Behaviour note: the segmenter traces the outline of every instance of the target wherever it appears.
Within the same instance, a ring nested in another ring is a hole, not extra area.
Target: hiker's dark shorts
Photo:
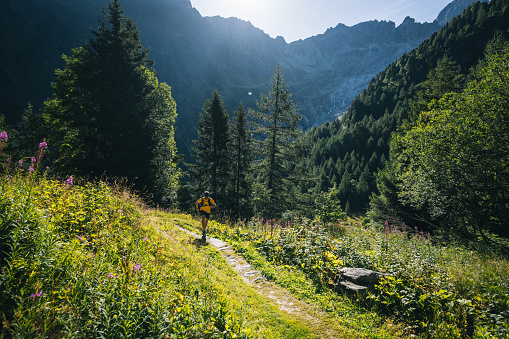
[[[201,216],[205,216],[207,219],[211,219],[210,218],[211,213],[208,213],[202,210],[199,211],[199,212]]]

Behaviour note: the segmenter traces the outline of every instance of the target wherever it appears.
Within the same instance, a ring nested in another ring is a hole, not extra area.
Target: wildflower
[[[141,266],[142,268],[141,264],[137,264],[133,266],[133,270],[135,273],[139,271],[140,269],[141,271]]]
[[[45,149],[47,148],[47,144],[46,141],[44,141],[39,144],[39,149]]]
[[[7,142],[8,138],[7,132],[5,131],[4,131],[0,133],[0,141]]]
[[[81,236],[77,236],[77,237],[81,243],[83,241],[83,237]]]
[[[106,276],[109,278],[114,278],[117,276],[115,274],[111,273],[110,273]]]
[[[31,165],[28,169],[29,172],[33,172],[34,170],[34,169]]]
[[[143,242],[146,242],[147,241],[147,237],[144,237],[143,240]]]
[[[90,253],[89,258],[91,258],[91,259],[95,257],[95,254],[91,254]]]
[[[23,161],[21,158],[18,162],[18,165],[21,167],[23,163]]]
[[[31,159],[32,164],[33,163],[37,162],[36,161],[36,160],[33,156]]]
[[[36,290],[36,293],[34,293],[30,295],[30,299],[35,300],[36,298],[41,296],[42,295],[42,291],[37,292]]]
[[[46,166],[46,170],[49,170],[49,166]]]
[[[72,186],[73,184],[73,179],[71,175],[66,181],[65,185],[66,184],[68,186]]]

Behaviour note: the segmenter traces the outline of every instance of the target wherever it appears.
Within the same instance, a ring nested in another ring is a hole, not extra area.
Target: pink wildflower
[[[73,184],[73,179],[71,175],[66,181],[65,185],[66,184],[68,186],[72,186]]]
[[[42,295],[42,291],[37,292],[36,290],[36,293],[34,293],[30,295],[30,299],[35,300],[36,298],[41,296]]]
[[[7,132],[5,131],[4,131],[0,133],[0,141],[5,142],[7,142],[8,138]]]

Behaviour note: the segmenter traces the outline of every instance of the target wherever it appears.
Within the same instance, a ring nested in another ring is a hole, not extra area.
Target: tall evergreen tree
[[[189,166],[192,172],[192,179],[194,179],[194,186],[195,194],[201,194],[204,189],[209,190],[214,197],[215,201],[227,208],[232,206],[224,200],[229,198],[227,194],[227,185],[230,179],[231,173],[231,166],[229,150],[230,142],[230,135],[229,118],[219,91],[215,90],[212,95],[212,98],[207,100],[203,107],[203,111],[200,115],[198,123],[198,140],[194,140],[193,153],[193,157],[196,163]]]
[[[73,169],[82,175],[125,177],[135,183],[139,189],[147,190],[153,193],[156,189],[159,197],[168,196],[168,190],[175,190],[171,183],[178,177],[178,170],[171,166],[155,171],[151,168],[164,157],[171,163],[176,155],[176,151],[172,126],[162,127],[154,122],[155,118],[172,125],[176,116],[176,106],[167,84],[159,84],[152,69],[153,62],[147,58],[148,52],[141,44],[139,32],[132,19],[125,17],[118,0],[114,0],[102,11],[107,22],[100,18],[98,31],[92,30],[94,37],[82,47],[74,49],[71,57],[64,56],[65,65],[64,69],[56,71],[56,78],[53,84],[54,94],[52,99],[44,103],[43,116],[50,129],[49,141],[62,157],[63,166],[67,171]],[[164,143],[165,154],[161,155],[161,147]]]
[[[231,131],[232,141],[232,154],[233,174],[232,186],[233,204],[233,210],[236,215],[243,217],[249,216],[251,212],[251,207],[249,199],[251,189],[249,180],[252,158],[252,142],[250,133],[248,127],[247,113],[242,103],[239,106],[234,112]]]
[[[300,154],[295,141],[302,133],[299,124],[301,117],[297,112],[296,106],[291,100],[291,95],[283,77],[281,66],[278,63],[271,82],[271,89],[267,96],[263,94],[257,102],[257,110],[251,113],[256,121],[256,131],[260,141],[259,146],[259,154],[260,158],[257,167],[258,178],[257,183],[257,208],[271,216],[284,211],[290,207],[289,189],[296,180],[295,176],[295,165]]]

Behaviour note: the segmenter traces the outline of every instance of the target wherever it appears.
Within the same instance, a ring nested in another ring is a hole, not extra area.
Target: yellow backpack
[[[208,203],[206,204],[205,205],[205,200],[202,196],[201,201],[199,204],[199,206],[200,208],[204,206],[210,206],[210,197],[208,197],[206,202]]]

